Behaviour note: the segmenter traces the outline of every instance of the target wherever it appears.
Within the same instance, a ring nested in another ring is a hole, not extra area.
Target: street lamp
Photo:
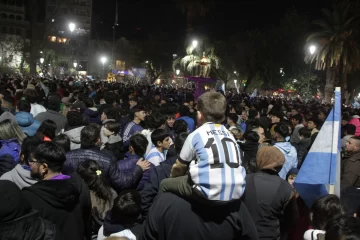
[[[78,64],[76,61],[73,63],[74,68],[76,69],[76,68]]]
[[[198,41],[197,40],[193,40],[192,43],[192,48],[195,49],[197,47],[198,43]]]
[[[102,61],[103,69],[103,76],[105,72],[104,69],[104,65],[107,60],[107,58],[103,56],[103,57],[100,58],[101,63]]]
[[[234,71],[234,74],[237,74],[237,71]]]
[[[178,68],[176,71],[176,75],[179,75],[180,71]]]
[[[44,62],[44,58],[41,57],[40,59],[40,63],[43,64]]]
[[[311,55],[311,56],[309,64],[309,74],[308,81],[307,92],[309,96],[310,94],[310,84],[311,70],[312,56],[315,52],[316,50],[316,46],[312,45],[309,47],[309,51]]]
[[[69,25],[69,29],[72,33],[75,29],[75,24],[74,23],[70,23]]]
[[[148,62],[150,61],[145,61],[146,64],[150,63]]]

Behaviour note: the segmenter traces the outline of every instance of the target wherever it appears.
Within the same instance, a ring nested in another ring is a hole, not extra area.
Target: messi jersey
[[[245,178],[246,174],[245,170],[241,165],[240,149],[233,136],[223,125],[211,123],[205,123],[188,136],[180,153],[180,161],[189,162],[195,161],[190,166],[190,174],[191,178],[194,183],[196,188],[201,192],[210,200],[227,201],[240,198],[243,194],[245,189]]]

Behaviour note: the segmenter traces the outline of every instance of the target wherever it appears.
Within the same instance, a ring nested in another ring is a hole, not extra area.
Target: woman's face
[[[175,121],[174,117],[169,117],[166,122],[169,127],[172,128],[173,128],[174,123]]]

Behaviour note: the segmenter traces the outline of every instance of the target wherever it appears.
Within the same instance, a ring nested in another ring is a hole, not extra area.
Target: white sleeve
[[[195,158],[195,154],[194,147],[192,145],[192,138],[189,136],[188,136],[184,144],[180,153],[179,160],[182,161],[190,163]]]

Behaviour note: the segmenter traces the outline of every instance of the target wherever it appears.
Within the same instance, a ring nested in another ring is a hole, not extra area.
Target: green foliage
[[[316,74],[311,73],[310,74],[308,70],[298,70],[298,71],[294,73],[292,77],[286,77],[286,75],[283,79],[283,83],[282,88],[286,90],[291,90],[300,94],[300,95],[311,96],[315,95],[316,94],[318,89],[320,88],[321,82],[319,78]],[[308,85],[309,87],[309,93],[307,93]]]

